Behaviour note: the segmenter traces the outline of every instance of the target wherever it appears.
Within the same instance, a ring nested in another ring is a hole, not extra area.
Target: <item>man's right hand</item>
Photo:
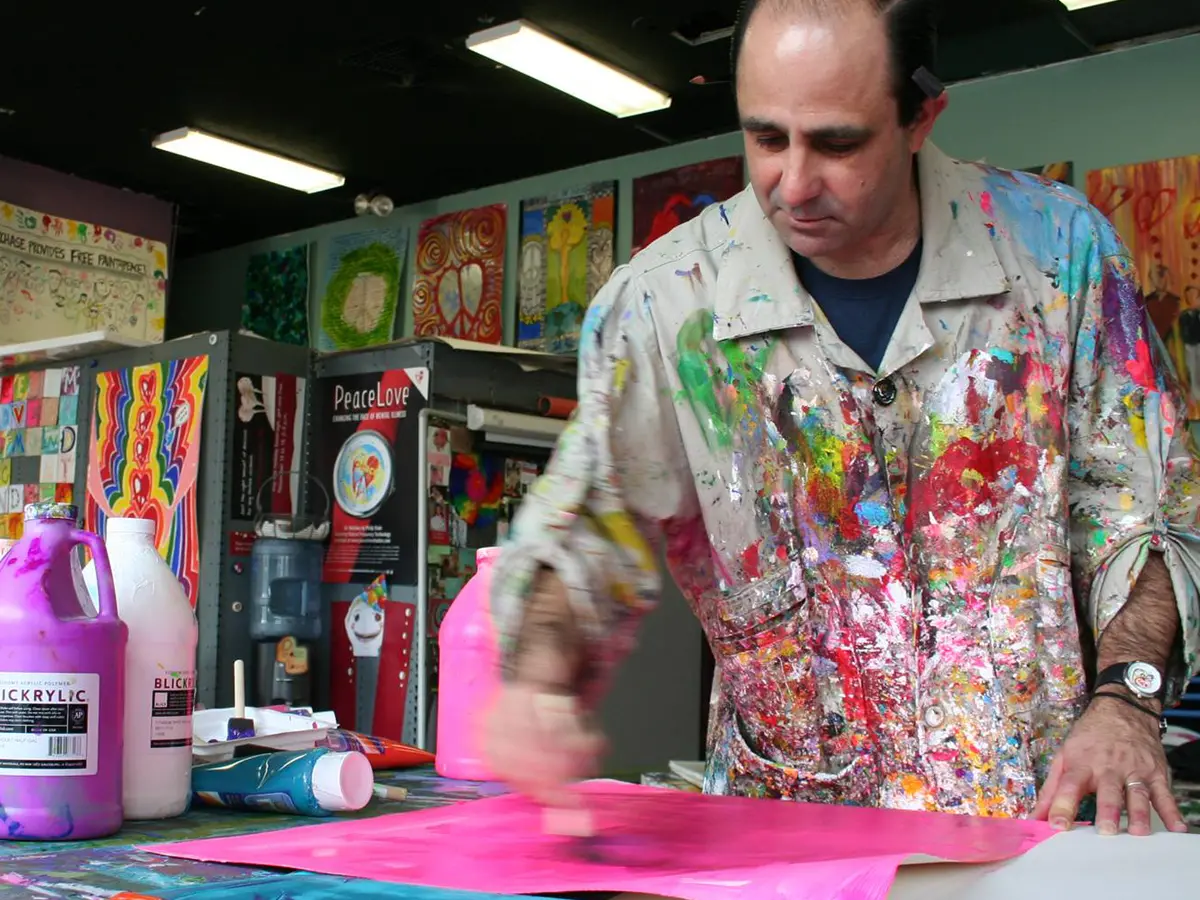
[[[551,570],[541,571],[527,605],[521,631],[506,668],[504,681],[485,723],[484,748],[491,774],[517,791],[547,806],[567,808],[579,805],[572,783],[596,774],[605,743],[575,695],[583,652],[582,640],[571,611],[565,586]]]

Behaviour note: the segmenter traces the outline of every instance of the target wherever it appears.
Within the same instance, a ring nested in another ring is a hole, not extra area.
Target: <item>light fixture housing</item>
[[[152,147],[311,194],[342,186],[346,179],[341,175],[202,131],[185,127],[159,135],[152,140]]]
[[[670,95],[611,65],[579,51],[524,20],[516,20],[472,34],[466,41],[467,48],[509,68],[513,69],[621,118],[666,109],[672,104]]]
[[[1113,2],[1116,0],[1059,0],[1069,11],[1074,11],[1085,8]]]

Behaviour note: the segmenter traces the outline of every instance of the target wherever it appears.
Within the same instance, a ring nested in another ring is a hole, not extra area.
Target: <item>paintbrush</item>
[[[238,740],[255,736],[255,728],[253,719],[245,717],[245,677],[243,660],[237,659],[234,664],[234,693],[235,701],[234,716],[228,720],[227,731],[227,740]]]
[[[402,801],[407,798],[408,792],[406,788],[399,787],[380,783],[374,783],[373,788],[373,793],[375,797],[382,799],[397,801]]]

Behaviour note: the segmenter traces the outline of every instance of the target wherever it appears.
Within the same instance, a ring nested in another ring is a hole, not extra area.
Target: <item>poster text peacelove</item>
[[[366,410],[378,405],[387,408],[403,408],[407,406],[411,389],[410,384],[399,388],[384,388],[381,382],[369,390],[348,390],[340,384],[334,387],[334,411],[351,411]]]

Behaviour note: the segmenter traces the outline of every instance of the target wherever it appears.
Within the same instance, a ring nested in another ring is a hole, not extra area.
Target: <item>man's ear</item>
[[[916,118],[910,127],[910,146],[911,152],[916,153],[921,149],[932,132],[937,119],[947,107],[949,103],[949,94],[943,90],[938,96],[927,99],[923,102]]]

